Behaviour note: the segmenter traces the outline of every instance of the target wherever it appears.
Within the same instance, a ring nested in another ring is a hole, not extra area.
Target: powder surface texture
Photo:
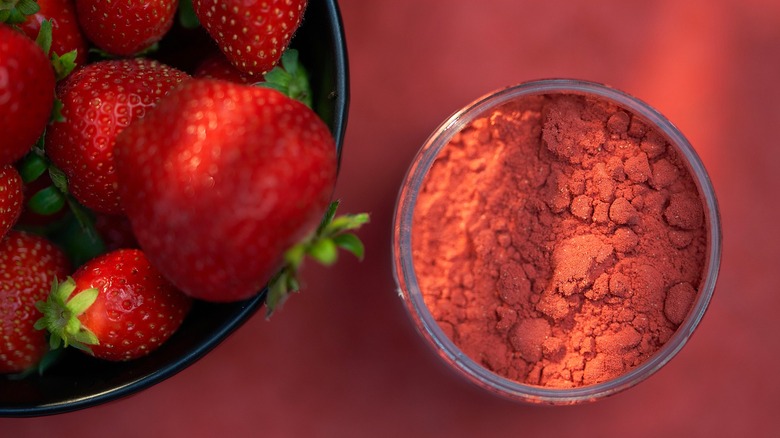
[[[426,303],[442,330],[473,360],[497,374],[526,384],[563,388],[595,384],[619,376],[651,357],[672,335],[691,309],[700,287],[707,246],[707,232],[703,205],[695,184],[680,155],[660,133],[629,112],[608,102],[571,93],[525,97],[483,115],[454,136],[440,153],[423,183],[414,212],[412,239],[414,268]]]

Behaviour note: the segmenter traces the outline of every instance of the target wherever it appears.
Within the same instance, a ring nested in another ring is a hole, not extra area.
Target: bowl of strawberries
[[[176,374],[204,356],[261,309],[268,316],[298,287],[297,274],[304,258],[331,264],[340,248],[362,257],[363,247],[353,231],[368,220],[365,214],[337,216],[332,196],[338,172],[349,101],[347,50],[336,0],[267,1],[250,6],[239,0],[154,0],[146,2],[111,2],[112,12],[101,10],[109,3],[96,0],[11,0],[0,5],[0,116],[6,128],[0,144],[0,416],[39,416],[78,410],[131,395]]]

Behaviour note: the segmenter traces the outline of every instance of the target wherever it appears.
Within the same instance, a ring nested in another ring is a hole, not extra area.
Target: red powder
[[[707,243],[703,205],[687,167],[662,135],[637,117],[607,102],[577,95],[557,94],[522,98],[476,120],[460,132],[442,150],[423,184],[414,214],[412,237],[414,266],[425,301],[444,332],[472,359],[501,376],[528,384],[555,387],[574,387],[598,383],[616,377],[646,360],[668,340],[690,311],[701,282]]]

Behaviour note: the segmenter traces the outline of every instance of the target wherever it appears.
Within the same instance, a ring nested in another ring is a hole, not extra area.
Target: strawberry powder
[[[707,229],[702,201],[686,164],[662,134],[626,110],[596,98],[568,93],[523,97],[492,111],[463,128],[441,151],[423,183],[414,212],[412,239],[414,269],[427,306],[443,331],[470,358],[498,375],[526,384],[564,388],[595,384],[618,376],[645,361],[669,339],[687,315],[699,291],[707,249]]]

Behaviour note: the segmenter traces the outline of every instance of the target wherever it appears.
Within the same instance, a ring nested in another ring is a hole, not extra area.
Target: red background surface
[[[0,419],[1,437],[92,436],[268,436],[379,437],[528,435],[627,436],[771,436],[780,426],[780,398],[778,320],[780,285],[777,275],[780,211],[777,205],[780,114],[780,3],[775,0],[691,1],[674,0],[577,2],[573,1],[341,0],[351,62],[352,104],[338,195],[346,212],[369,211],[374,221],[361,233],[369,251],[362,264],[346,257],[332,270],[306,265],[306,291],[294,297],[269,323],[259,314],[204,359],[161,384],[129,398],[84,411],[35,419]],[[452,112],[484,93],[517,82],[548,77],[571,77],[607,83],[649,102],[676,124],[696,148],[709,171],[720,201],[724,239],[722,266],[714,300],[698,331],[683,351],[657,374],[633,389],[594,404],[556,408],[519,405],[493,397],[458,379],[421,343],[395,293],[390,252],[391,219],[397,191],[409,162],[429,133]]]

